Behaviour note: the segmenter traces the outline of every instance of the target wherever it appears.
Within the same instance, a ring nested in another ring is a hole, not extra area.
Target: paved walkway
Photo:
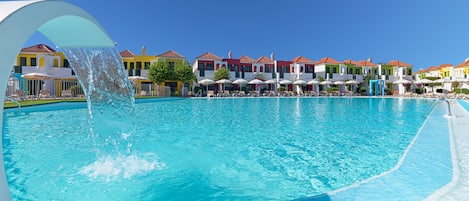
[[[400,200],[466,200],[469,196],[469,113],[454,100],[450,100],[453,117],[447,117],[448,105],[443,101],[439,102],[409,147],[406,151],[396,167],[389,171],[365,181],[337,191],[307,199],[305,200]]]
[[[455,118],[452,118],[450,122],[452,137],[453,135],[453,144],[452,148],[453,154],[454,176],[452,181],[447,185],[428,198],[427,200],[467,200],[469,197],[469,112],[463,108],[460,104],[456,104],[456,101],[452,100],[451,104]],[[463,104],[469,104],[469,102],[464,102]]]

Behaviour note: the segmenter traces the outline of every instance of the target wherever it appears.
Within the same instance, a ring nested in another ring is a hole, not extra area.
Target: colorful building
[[[457,78],[462,78],[467,79],[469,74],[469,59],[468,57],[465,61],[460,64],[457,65],[454,69],[454,76]]]
[[[69,66],[68,61],[62,52],[58,52],[49,46],[43,44],[39,44],[21,49],[17,57],[16,63],[13,69],[12,75],[8,84],[8,93],[17,93],[27,95],[39,94],[42,90],[44,97],[47,91],[48,96],[61,96],[62,90],[66,90],[72,86],[77,85],[77,81],[73,71]],[[35,73],[35,76],[31,76]]]
[[[148,74],[150,66],[154,63],[156,63],[159,61],[165,61],[172,70],[176,64],[182,64],[186,62],[185,57],[174,51],[170,50],[166,52],[159,55],[147,55],[146,47],[143,47],[141,55],[137,55],[128,50],[123,50],[120,54],[123,60],[124,68],[128,71],[129,79],[135,83],[136,93],[138,95],[179,95],[182,90],[183,85],[180,81],[170,80],[163,82],[158,86],[154,85],[148,78]],[[164,92],[165,86],[169,91]]]

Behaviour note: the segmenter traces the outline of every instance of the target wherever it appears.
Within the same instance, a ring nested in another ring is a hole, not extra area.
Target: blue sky
[[[390,1],[362,0],[241,0],[234,1],[216,0],[202,0],[198,1],[180,0],[163,1],[159,0],[140,0],[126,1],[104,0],[95,1],[83,0],[65,0],[84,9],[94,16],[118,45],[119,52],[128,49],[139,55],[142,46],[146,46],[148,54],[157,55],[172,49],[185,56],[190,61],[207,51],[223,57],[231,50],[237,59],[244,54],[256,59],[263,55],[268,56],[274,51],[277,60],[291,60],[299,54],[315,61],[327,56],[342,61],[346,59],[361,60],[371,57],[375,63],[397,59],[413,65],[415,70],[445,63],[457,65],[469,56],[469,17],[466,13],[469,6],[469,1],[463,0],[440,1],[436,0],[394,0]],[[44,38],[34,35],[25,46],[44,42]]]

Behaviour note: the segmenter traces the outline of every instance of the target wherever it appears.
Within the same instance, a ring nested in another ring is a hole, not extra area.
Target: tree
[[[174,68],[175,74],[176,79],[180,81],[184,84],[188,83],[191,84],[192,84],[192,82],[196,80],[196,76],[193,72],[191,66],[186,62],[182,63],[176,63]]]
[[[221,68],[220,68],[215,72],[214,77],[215,80],[228,79],[229,79],[229,70],[227,68],[223,67]]]
[[[159,85],[161,83],[167,80],[170,80],[172,72],[171,71],[167,63],[163,61],[159,61],[156,63],[152,63],[149,68],[149,73],[148,78],[153,82]]]
[[[157,84],[157,94],[158,96],[160,91],[159,89],[159,85],[167,80],[171,80],[174,76],[174,72],[170,69],[168,64],[166,62],[162,61],[158,61],[157,63],[153,63],[150,65],[148,77],[152,82]]]

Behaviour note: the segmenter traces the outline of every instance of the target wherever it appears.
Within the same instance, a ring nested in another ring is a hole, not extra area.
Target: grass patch
[[[55,99],[35,100],[29,100],[17,101],[19,102],[21,107],[25,107],[30,106],[48,104],[64,102],[84,102],[87,100],[84,98],[73,98],[71,99]],[[7,101],[9,102],[4,102],[4,108],[16,108],[17,106],[18,105],[14,102],[11,102]],[[154,96],[143,96],[141,97],[136,97],[136,99],[159,98],[162,98],[162,96],[158,97]]]
[[[21,107],[25,107],[30,106],[48,104],[64,102],[82,102],[86,101],[85,98],[77,98],[75,99],[56,99],[38,100],[31,100],[17,101],[19,102]],[[4,108],[16,108],[17,106],[18,105],[14,102],[4,102]]]

